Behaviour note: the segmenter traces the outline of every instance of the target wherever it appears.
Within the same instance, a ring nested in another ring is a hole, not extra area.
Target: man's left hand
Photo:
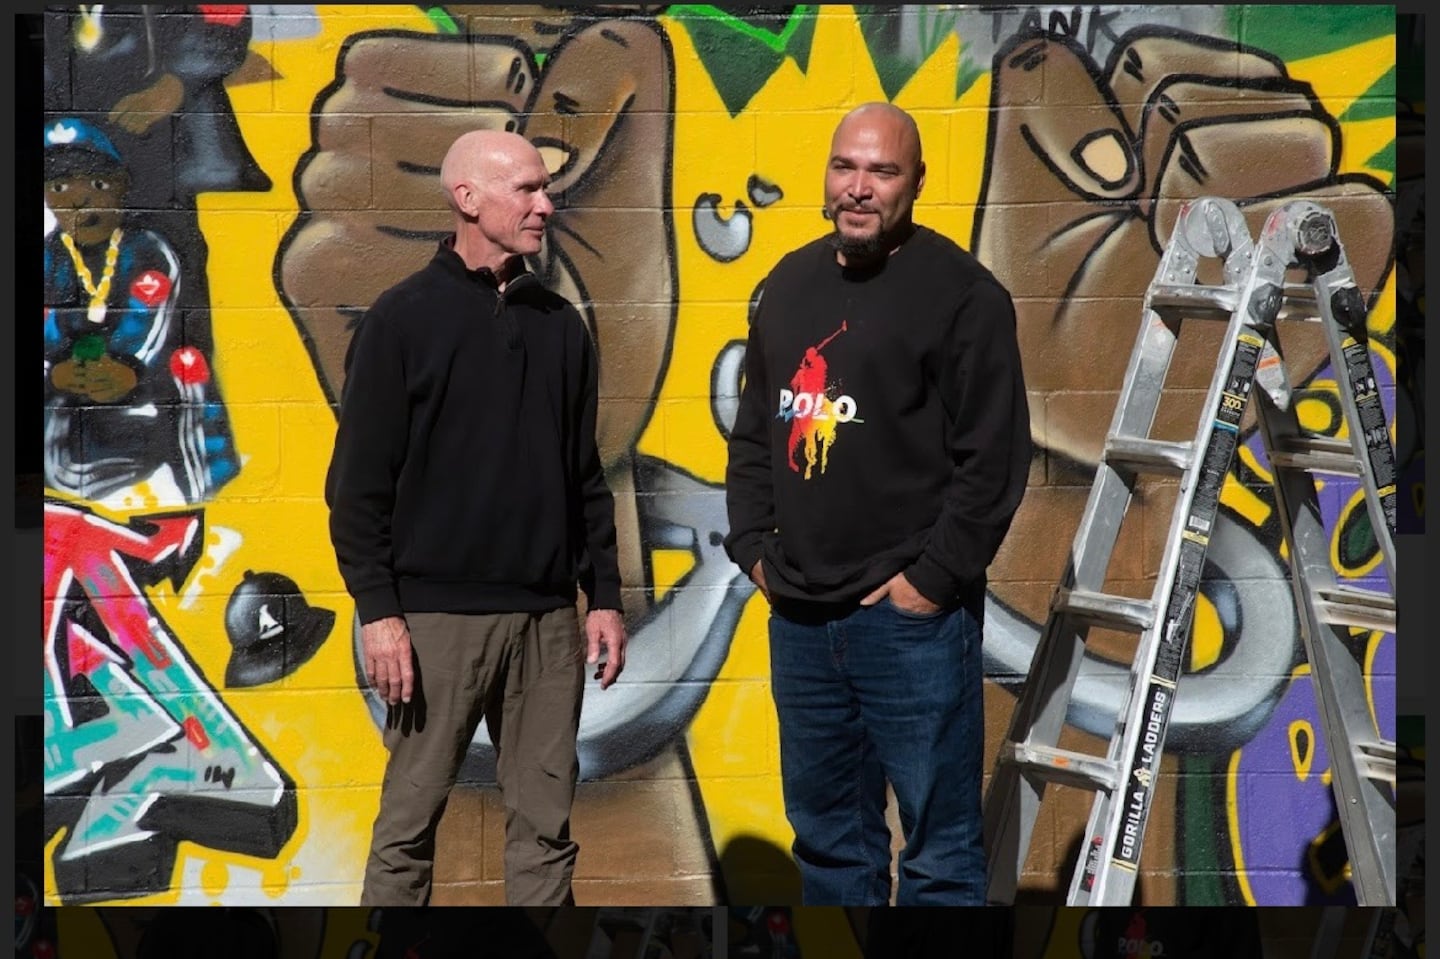
[[[864,598],[860,603],[864,606],[872,606],[889,595],[891,603],[904,611],[924,616],[932,615],[941,611],[941,607],[928,599],[917,591],[901,571]]]
[[[595,678],[599,680],[601,690],[606,689],[615,682],[624,667],[627,637],[621,613],[616,610],[598,609],[587,612],[585,627],[587,638],[587,663],[594,664],[599,662],[601,650],[605,651],[605,661],[597,667]]]

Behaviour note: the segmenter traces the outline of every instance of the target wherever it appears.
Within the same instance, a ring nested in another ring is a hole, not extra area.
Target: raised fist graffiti
[[[1300,196],[1333,210],[1358,283],[1371,303],[1391,265],[1393,209],[1380,183],[1364,175],[1340,174],[1341,128],[1307,84],[1294,79],[1277,57],[1235,42],[1162,27],[1142,27],[1118,38],[1103,70],[1074,39],[1029,31],[1002,44],[994,57],[988,152],[970,246],[1014,294],[1036,445],[1046,453],[1048,489],[1026,495],[1015,524],[1062,540],[1073,531],[1118,398],[1140,319],[1142,300],[1184,201],[1210,194],[1236,201],[1256,237],[1270,211]],[[1260,728],[1282,693],[1299,648],[1293,608],[1278,555],[1249,524],[1223,513],[1207,557],[1206,594],[1214,606],[1226,652],[1204,671],[1184,675],[1168,742],[1175,749],[1214,752],[1241,746]],[[1006,549],[992,572],[997,599],[987,610],[987,675],[1024,675],[1034,650],[1035,622],[1045,618],[1042,592],[1023,588],[1038,560],[1019,549]],[[1202,397],[1214,373],[1225,324],[1190,322],[1182,332],[1152,435],[1169,439],[1193,438]],[[1113,727],[1115,690],[1124,688],[1128,655],[1109,658],[1103,638],[1083,664],[1069,716],[1071,724],[1102,737]],[[1322,333],[1315,325],[1290,323],[1280,332],[1291,381],[1301,384],[1329,360]],[[1211,574],[1230,584],[1222,602],[1209,593]],[[1169,501],[1158,499],[1166,514],[1145,526],[1166,529]],[[1134,559],[1129,577],[1150,573]],[[1062,575],[1061,555],[1045,577]]]
[[[1208,194],[1233,200],[1244,209],[1253,235],[1274,208],[1301,196],[1333,209],[1358,282],[1369,298],[1377,292],[1392,262],[1393,211],[1381,184],[1365,176],[1338,174],[1342,140],[1339,125],[1306,84],[1291,78],[1281,60],[1231,41],[1162,28],[1142,28],[1119,38],[1103,71],[1072,38],[1024,33],[1003,46],[995,56],[986,172],[971,244],[978,255],[1016,295],[1019,332],[1033,404],[1054,391],[1118,391],[1139,320],[1139,306],[1183,201]],[[1081,464],[1095,464],[1110,420],[1084,404],[1051,403],[1030,412],[1043,431],[1037,442]],[[1211,378],[1224,324],[1203,324],[1191,348],[1178,350],[1166,387],[1204,391]],[[1295,375],[1312,373],[1325,357],[1323,339],[1290,337],[1286,363]],[[1193,435],[1193,423],[1185,422],[1180,432]]]
[[[545,247],[530,265],[547,284],[579,306],[596,339],[601,358],[599,440],[608,469],[627,456],[643,428],[662,375],[671,333],[675,288],[669,205],[672,70],[669,43],[655,25],[641,20],[580,21],[566,17],[580,28],[560,38],[539,68],[534,51],[520,38],[479,33],[439,36],[397,31],[356,34],[339,57],[336,82],[316,102],[313,150],[301,161],[296,180],[303,213],[281,246],[277,276],[332,403],[341,393],[345,352],[355,323],[380,292],[426,262],[452,225],[437,174],[445,151],[458,134],[477,128],[515,129],[539,146],[551,173],[555,205]],[[498,22],[493,14],[460,17],[474,31]],[[536,32],[562,28],[541,17]]]
[[[635,673],[620,696],[586,697],[580,732],[581,778],[607,775],[673,749],[708,687],[680,679],[715,676],[748,591],[728,588],[742,578],[722,553],[723,497],[700,481],[635,452],[666,371],[676,307],[675,252],[670,212],[674,71],[669,41],[644,8],[444,7],[460,34],[435,35],[396,30],[359,33],[348,39],[338,58],[336,80],[314,104],[314,143],[295,173],[302,213],[281,245],[275,273],[331,403],[342,395],[345,356],[356,323],[380,292],[425,264],[454,225],[438,177],[443,155],[458,134],[478,128],[512,129],[532,140],[548,164],[555,207],[543,249],[528,263],[542,281],[577,305],[595,337],[600,361],[597,437],[615,505],[622,593]],[[684,584],[656,601],[648,569],[649,547],[688,548],[696,560]],[[465,779],[493,780],[493,751],[480,731],[468,754]],[[383,704],[371,697],[372,714],[383,720]],[[628,16],[606,20],[605,10]]]

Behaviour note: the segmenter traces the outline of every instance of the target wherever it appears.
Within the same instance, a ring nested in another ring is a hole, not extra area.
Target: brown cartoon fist
[[[298,180],[302,214],[280,250],[281,287],[311,348],[322,384],[332,400],[341,394],[344,355],[356,320],[383,290],[425,264],[453,225],[437,175],[444,152],[459,134],[479,127],[517,130],[539,147],[552,175],[551,193],[556,205],[544,249],[530,265],[548,286],[575,302],[594,334],[601,357],[599,439],[607,468],[628,455],[645,424],[668,350],[675,302],[667,170],[671,149],[671,56],[668,43],[656,27],[640,20],[595,21],[556,43],[540,72],[530,48],[514,38],[488,35],[434,36],[406,33],[361,33],[348,42],[340,58],[338,83],[317,107],[314,154],[303,164]],[[496,22],[493,14],[467,20],[475,30]]]
[[[1087,466],[1097,461],[1140,320],[1141,303],[1183,201],[1202,196],[1226,197],[1242,207],[1254,237],[1274,208],[1303,196],[1334,211],[1357,279],[1368,298],[1376,294],[1391,264],[1392,208],[1378,183],[1361,176],[1339,176],[1340,127],[1307,85],[1289,77],[1283,63],[1266,53],[1197,34],[1136,30],[1121,38],[1104,71],[1069,37],[1019,36],[997,52],[993,66],[992,129],[972,248],[1014,294],[1036,438],[1049,452]],[[1205,391],[1213,374],[1224,324],[1206,323],[1184,331],[1166,383],[1167,391]],[[1328,354],[1318,330],[1283,337],[1294,382],[1322,366]],[[1197,406],[1193,403],[1162,405],[1155,435],[1193,436]],[[1067,401],[1045,403],[1047,395],[1068,393]]]

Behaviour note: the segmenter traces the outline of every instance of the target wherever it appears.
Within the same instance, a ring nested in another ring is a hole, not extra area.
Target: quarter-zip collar
[[[455,238],[453,234],[441,240],[433,261],[439,267],[465,281],[481,287],[494,294],[495,299],[492,317],[501,323],[509,350],[519,349],[521,345],[520,329],[513,311],[506,309],[509,304],[523,299],[529,291],[543,289],[537,276],[526,267],[522,257],[514,257],[511,262],[515,271],[504,290],[500,290],[498,277],[488,266],[471,270],[454,250]]]
[[[488,267],[470,269],[454,249],[455,237],[452,233],[440,241],[436,252],[435,261],[446,268],[450,272],[499,292],[500,282],[496,274]],[[503,293],[508,294],[518,286],[521,289],[538,284],[538,280],[525,264],[523,257],[517,256],[511,258],[510,263],[513,269],[513,274]]]

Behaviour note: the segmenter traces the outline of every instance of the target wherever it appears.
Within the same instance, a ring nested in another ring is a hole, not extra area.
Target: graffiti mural
[[[794,902],[765,644],[765,604],[723,554],[725,443],[739,391],[745,333],[760,283],[781,254],[828,229],[820,214],[824,154],[836,120],[857,103],[887,99],[916,115],[929,172],[916,219],[967,244],[1015,292],[1037,453],[1022,511],[992,571],[986,616],[987,730],[993,760],[1084,503],[1149,283],[1181,202],[1205,194],[1235,199],[1256,231],[1270,210],[1300,196],[1332,207],[1368,306],[1371,343],[1387,413],[1419,402],[1423,345],[1408,317],[1423,300],[1423,279],[1391,242],[1397,228],[1418,238],[1424,185],[1405,163],[1423,103],[1396,103],[1396,20],[1367,7],[899,7],[800,5],[742,12],[688,4],[584,7],[419,5],[54,8],[45,15],[46,900],[125,901],[132,904],[343,905],[356,901],[383,764],[379,702],[359,677],[353,608],[335,568],[322,492],[350,335],[377,294],[423,264],[449,226],[438,162],[457,133],[478,127],[520,131],[541,148],[557,210],[532,270],[581,309],[601,357],[599,444],[616,505],[630,651],[623,681],[582,708],[577,893],[583,903]],[[1262,448],[1249,433],[1227,482],[1175,711],[1138,888],[1143,902],[1325,904],[1353,901]],[[501,822],[490,743],[479,731],[442,824],[435,902],[499,903]],[[1381,586],[1386,573],[1354,480],[1327,479],[1321,498],[1344,581]],[[1076,744],[1102,745],[1128,670],[1122,646],[1105,634],[1091,642],[1070,721]],[[830,445],[845,442],[843,396],[822,429],[808,413],[827,383],[823,342],[791,383],[792,468],[823,474]],[[1285,342],[1306,429],[1333,436],[1342,428],[1324,340],[1305,331]],[[1160,413],[1161,432],[1189,433],[1213,368],[1217,330],[1199,330],[1179,354]],[[1148,594],[1175,487],[1141,486],[1120,585]],[[1021,884],[1039,899],[1066,887],[1086,807],[1062,810]],[[1356,633],[1379,732],[1394,738],[1396,636]],[[1391,433],[1402,464],[1422,462],[1414,436]]]
[[[211,191],[267,191],[272,183],[247,150],[226,91],[225,81],[238,75],[264,76],[265,70],[251,48],[252,21],[245,5],[159,6],[79,5],[53,8],[45,22],[44,99],[46,114],[69,111],[104,120],[105,131],[135,172],[130,203],[144,214],[146,225],[169,237],[177,252],[179,272],[185,277],[180,307],[203,312],[208,309],[207,239],[199,227],[196,211],[197,195]]]
[[[47,123],[44,135],[47,207],[56,219],[45,246],[46,415],[44,469],[46,486],[96,502],[141,481],[168,492],[157,495],[163,505],[205,501],[238,472],[238,462],[225,410],[206,354],[189,341],[186,320],[175,307],[184,284],[174,246],[161,235],[128,222],[126,206],[132,174],[104,132],[83,118],[63,117]]]
[[[52,502],[45,514],[45,787],[55,814],[46,816],[47,831],[66,830],[53,859],[57,885],[74,896],[150,891],[164,887],[181,839],[260,856],[273,856],[295,830],[294,782],[271,760],[199,675],[147,600],[143,589],[160,581],[183,582],[200,556],[200,516],[194,512],[150,517],[121,526],[84,511]],[[131,888],[115,887],[122,878]]]

